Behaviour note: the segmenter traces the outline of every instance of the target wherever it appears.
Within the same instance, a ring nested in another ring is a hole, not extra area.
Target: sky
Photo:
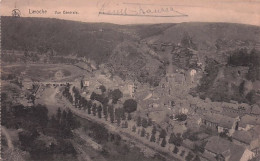
[[[12,16],[12,10],[16,8],[19,9],[22,17],[38,17],[55,18],[87,22],[106,22],[118,24],[135,24],[158,23],[169,23],[192,22],[223,22],[247,24],[260,26],[260,0],[178,0],[163,0],[115,0],[0,0],[0,14],[3,16]],[[78,14],[64,14],[63,11],[71,11]],[[38,11],[48,11],[43,13],[35,13]],[[56,13],[60,12],[60,14],[54,14]]]

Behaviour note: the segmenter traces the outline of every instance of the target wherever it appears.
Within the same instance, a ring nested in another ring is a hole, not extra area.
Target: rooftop
[[[236,161],[240,160],[243,154],[244,154],[245,148],[241,146],[234,144],[231,142],[218,136],[213,136],[209,138],[207,143],[205,147],[205,149],[216,154],[220,154],[227,157],[228,156],[230,156],[229,161]]]
[[[236,120],[237,119],[233,118],[219,114],[211,113],[207,113],[201,117],[203,118],[201,119],[207,120],[211,122],[217,123],[220,126],[227,128],[232,128],[233,125]]]
[[[259,137],[255,131],[249,130],[251,131],[235,131],[233,135],[233,138],[243,143],[250,145],[251,141],[252,141],[258,138]]]
[[[247,124],[252,125],[260,125],[260,118],[255,116],[253,116],[246,114],[245,116],[241,117],[241,119],[239,123],[239,126],[245,128]]]

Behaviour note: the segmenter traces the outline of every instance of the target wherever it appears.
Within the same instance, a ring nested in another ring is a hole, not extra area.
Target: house
[[[185,81],[185,75],[180,73],[175,73],[174,76],[174,81],[179,84],[183,84]]]
[[[179,109],[179,113],[184,114],[186,114],[190,111],[186,108],[183,107]]]
[[[58,70],[55,74],[55,78],[60,79],[62,79],[64,76],[63,72],[60,70]]]
[[[89,87],[90,83],[90,81],[86,80],[83,81],[83,86],[85,87]]]
[[[151,103],[150,105],[149,103],[149,108],[158,108],[159,106],[159,104],[157,103]]]
[[[190,149],[193,149],[195,145],[195,143],[189,139],[185,139],[185,141],[184,139],[182,144],[185,148],[186,147]]]
[[[259,154],[260,146],[260,126],[256,126],[248,131],[235,131],[232,137],[233,138],[233,142],[239,145],[241,145],[245,147],[250,150],[256,154]]]
[[[208,158],[210,157],[210,160],[214,160],[233,161],[247,161],[255,156],[253,152],[243,147],[244,146],[237,145],[229,141],[218,136],[213,136],[209,138],[207,143],[205,147],[205,152],[202,154]]]
[[[241,119],[238,124],[238,130],[243,130],[247,131],[254,127],[255,126],[260,125],[260,118],[257,116],[250,115],[246,114],[245,116],[241,117]]]
[[[128,84],[128,88],[129,94],[132,98],[134,97],[135,89],[135,85],[133,84]]]
[[[260,116],[260,107],[256,104],[252,106],[250,114],[252,115],[259,116]]]
[[[227,132],[227,133],[230,137],[234,132],[237,127],[237,124],[239,120],[238,116],[237,118],[233,118],[219,114],[211,113],[207,113],[202,116],[199,122],[200,124],[217,131],[220,133],[223,132]]]
[[[22,82],[23,87],[28,90],[34,89],[33,88],[33,81],[32,80],[28,78],[24,78]]]
[[[251,107],[247,104],[243,103],[239,104],[238,102],[230,100],[234,103],[228,103],[224,102],[221,104],[222,108],[222,114],[225,115],[229,116],[230,117],[234,117],[234,118],[238,116],[242,116],[248,113],[250,113],[250,111]]]
[[[225,115],[230,116],[228,117],[233,117],[233,118],[238,116],[242,116],[246,114],[247,112],[247,110],[245,108],[241,107],[234,108],[232,107],[225,106],[221,108],[224,110],[222,110],[222,114]]]

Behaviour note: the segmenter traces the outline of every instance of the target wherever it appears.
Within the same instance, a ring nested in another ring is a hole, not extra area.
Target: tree
[[[175,137],[176,137],[174,133],[171,133],[168,143],[171,144],[173,144]]]
[[[132,130],[132,132],[136,132],[136,127],[137,126],[133,125]]]
[[[182,158],[185,154],[185,150],[182,150],[180,154],[180,155]]]
[[[255,90],[251,90],[246,96],[246,98],[251,104],[255,104],[257,99]]]
[[[199,156],[197,154],[196,157],[192,160],[195,161],[201,161]]]
[[[71,111],[72,110],[68,110],[66,120],[67,124],[70,130],[71,129],[75,129],[77,127],[76,122],[74,119],[73,115]]]
[[[106,122],[108,117],[108,112],[107,105],[104,105],[103,108],[103,112]]]
[[[148,122],[146,118],[143,118],[142,121],[142,127],[147,128],[148,126]]]
[[[173,153],[177,154],[179,151],[178,147],[176,146],[175,145],[173,152]]]
[[[200,153],[204,153],[205,149],[205,146],[207,142],[202,142],[204,143],[197,145],[199,144],[195,144],[193,150],[195,153],[200,152]]]
[[[156,141],[155,134],[153,132],[150,139],[150,142],[155,142]]]
[[[102,95],[102,100],[100,100],[103,106],[107,106],[108,102],[109,102],[109,98],[107,97],[103,97]]]
[[[94,92],[93,91],[90,97],[91,100],[96,100],[96,95],[98,95]]]
[[[119,99],[122,98],[123,94],[119,89],[116,89],[111,92],[112,99],[112,103],[115,104],[116,104]]]
[[[140,127],[141,125],[141,118],[142,117],[138,116],[137,121],[137,126]]]
[[[144,137],[145,135],[145,130],[146,129],[142,128],[141,135],[141,137]]]
[[[175,146],[180,146],[182,144],[183,140],[181,137],[181,134],[179,133],[177,133],[177,136],[173,135],[173,140],[172,141]],[[169,139],[169,141],[170,141],[170,140]]]
[[[64,110],[63,110],[61,118],[61,125],[64,129],[65,128],[67,124],[66,120],[67,116],[67,112]]]
[[[161,146],[164,147],[166,146],[166,139],[164,137],[161,143]]]
[[[121,121],[120,110],[121,109],[117,108],[115,110],[115,118],[117,121],[117,125],[120,126]]]
[[[123,105],[123,109],[124,108],[126,112],[131,113],[135,111],[136,111],[137,107],[137,102],[133,99],[129,99],[125,101]]]
[[[81,89],[84,87],[83,82],[83,80],[81,80],[81,85],[80,83]]]
[[[153,125],[152,134],[156,134],[156,127],[154,126]]]
[[[130,120],[132,119],[132,117],[130,113],[128,113],[127,119]]]
[[[178,121],[185,121],[187,119],[187,115],[185,114],[178,114],[176,117]]]
[[[121,136],[119,134],[115,134],[115,144],[118,145],[119,145],[121,140]]]
[[[245,80],[244,80],[240,83],[239,88],[239,92],[242,96],[243,95],[245,90],[244,86],[245,84]]]
[[[2,106],[1,115],[1,120],[2,118],[1,123],[2,125],[6,125],[7,121],[7,113],[8,115],[6,106]],[[2,101],[2,98],[1,99]]]
[[[129,122],[125,121],[125,128],[128,128],[128,123]]]
[[[99,89],[100,89],[102,93],[106,92],[106,87],[104,85],[100,85]]]
[[[114,108],[111,106],[108,107],[110,108],[111,107],[110,111],[109,109],[110,119],[111,123],[114,123]]]
[[[148,126],[152,126],[152,119],[150,117],[148,120]]]
[[[160,133],[159,138],[165,138],[167,134],[165,129],[162,129]]]
[[[121,115],[122,120],[126,120],[126,116],[124,110],[122,108]]]
[[[117,125],[120,126],[121,121],[120,117],[117,117],[116,121],[117,119]]]
[[[92,112],[94,116],[96,116],[97,108],[95,103],[92,108]]]
[[[187,156],[185,158],[186,161],[191,161],[194,156],[193,155],[190,151]]]
[[[61,112],[60,108],[58,108],[56,116],[58,123],[60,123],[61,116]]]
[[[98,117],[101,118],[102,116],[101,117],[102,107],[100,106],[99,105],[97,109],[98,113]]]
[[[91,114],[91,110],[92,102],[90,101],[88,101],[87,106],[88,110],[88,114]]]
[[[125,122],[122,123],[122,128],[128,128],[128,124],[126,120]]]

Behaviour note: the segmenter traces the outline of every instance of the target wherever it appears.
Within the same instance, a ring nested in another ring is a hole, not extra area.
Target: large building
[[[255,127],[247,131],[239,130],[234,132],[233,137],[232,135],[233,141],[233,142],[239,145],[241,145],[245,147],[255,153],[256,155],[259,154],[260,150],[260,126],[255,126]]]
[[[238,125],[239,117],[235,118],[233,118],[219,114],[211,113],[207,113],[202,116],[199,122],[200,124],[212,129],[213,130],[215,130],[220,133],[223,132],[227,132],[227,135],[231,136],[235,131],[236,130]]]
[[[210,160],[227,161],[247,161],[251,159],[256,155],[251,151],[242,146],[238,145],[235,144],[229,141],[218,136],[213,136],[209,138],[207,143],[205,147],[205,151],[203,155]]]

